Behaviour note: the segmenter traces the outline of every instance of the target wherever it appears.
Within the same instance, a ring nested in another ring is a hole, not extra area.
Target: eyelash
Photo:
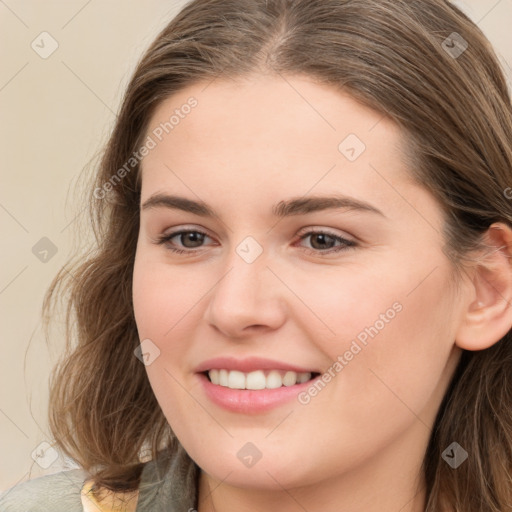
[[[313,230],[307,232],[300,236],[299,241],[302,241],[310,236],[319,235],[326,235],[343,245],[325,250],[314,249],[308,248],[304,248],[307,254],[321,256],[328,254],[341,252],[341,251],[356,247],[357,243],[354,241],[346,239],[338,235],[335,235],[326,231],[318,230]],[[189,229],[190,230],[182,230],[178,231],[158,237],[156,243],[159,245],[167,244],[168,249],[177,254],[187,254],[192,255],[198,251],[195,249],[181,249],[171,246],[170,243],[171,239],[183,234],[192,233],[197,233],[210,238],[209,235],[202,231]]]

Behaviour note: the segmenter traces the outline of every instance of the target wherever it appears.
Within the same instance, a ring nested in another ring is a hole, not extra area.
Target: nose
[[[279,328],[286,320],[285,290],[280,282],[268,268],[266,259],[263,254],[255,262],[247,263],[235,253],[229,263],[228,269],[213,288],[205,313],[207,323],[229,338],[242,338],[252,335],[256,332],[272,331]]]

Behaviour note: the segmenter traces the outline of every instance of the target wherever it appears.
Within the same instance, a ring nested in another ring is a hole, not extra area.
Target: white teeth
[[[278,371],[274,370],[271,370],[267,376],[266,381],[266,387],[272,389],[278,388],[282,386],[283,385],[283,381],[281,375]]]
[[[227,370],[219,370],[219,385],[226,387],[228,387],[228,374]]]
[[[266,378],[264,372],[260,370],[254,371],[247,374],[246,379],[246,389],[250,389],[255,390],[265,389],[266,385]]]
[[[292,386],[298,383],[303,383],[309,381],[313,375],[309,372],[298,373],[293,371],[288,371],[284,373],[277,370],[270,370],[267,374],[262,370],[245,373],[238,371],[230,371],[223,369],[213,369],[208,372],[210,380],[213,384],[234,389],[247,389],[251,390],[274,389],[284,386]]]
[[[282,379],[282,381],[283,385],[287,386],[291,386],[296,384],[298,375],[295,373],[297,372],[287,371]]]
[[[219,370],[213,369],[209,372],[209,376],[212,383],[217,385],[220,383],[219,378]]]
[[[246,378],[244,373],[237,371],[230,371],[228,377],[228,387],[232,389],[245,389],[246,382]]]

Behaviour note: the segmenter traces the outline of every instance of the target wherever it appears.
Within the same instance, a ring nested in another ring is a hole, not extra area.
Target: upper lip
[[[241,359],[237,359],[232,357],[217,357],[205,361],[198,365],[195,371],[199,373],[214,369],[236,370],[246,373],[257,370],[276,370],[293,371],[297,373],[305,373],[307,372],[318,373],[310,368],[306,368],[285,362],[257,357],[253,357]]]

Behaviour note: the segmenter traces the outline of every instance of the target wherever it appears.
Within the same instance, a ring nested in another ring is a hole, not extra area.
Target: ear
[[[472,277],[467,304],[463,313],[463,317],[456,334],[455,341],[457,346],[470,351],[483,350],[497,343],[512,327],[512,229],[504,223],[493,223],[483,237],[488,248],[479,252],[475,265],[472,269]]]

